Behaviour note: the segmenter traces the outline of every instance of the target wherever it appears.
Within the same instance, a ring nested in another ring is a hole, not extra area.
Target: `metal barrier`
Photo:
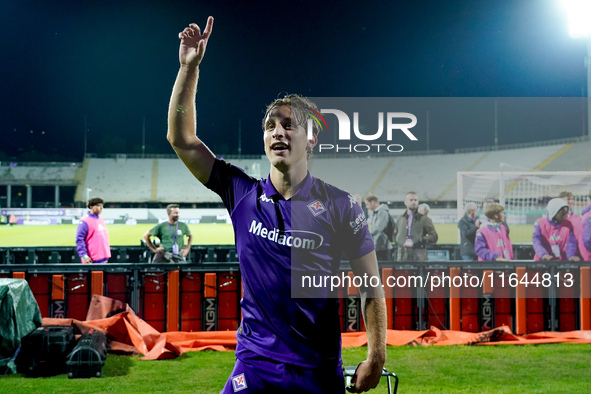
[[[380,266],[388,311],[388,328],[400,330],[421,330],[434,326],[439,328],[476,332],[487,330],[505,324],[518,334],[551,330],[558,331],[591,330],[591,263],[514,261],[508,262],[451,262],[381,262]],[[27,279],[44,317],[67,317],[84,320],[93,294],[105,295],[128,303],[137,314],[159,331],[178,331],[234,330],[239,326],[242,289],[238,262],[203,261],[199,263],[187,264],[114,263],[93,265],[73,264],[7,264],[0,266],[0,277],[13,277]],[[341,303],[340,315],[343,331],[360,331],[364,329],[357,286],[341,283],[338,292]],[[341,270],[353,278],[349,262],[343,262]],[[217,259],[220,253],[205,253],[206,259]]]

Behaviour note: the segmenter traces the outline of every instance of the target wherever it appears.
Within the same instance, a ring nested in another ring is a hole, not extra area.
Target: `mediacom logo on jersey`
[[[323,236],[313,232],[302,230],[287,230],[283,233],[280,233],[280,230],[276,228],[270,229],[263,227],[261,222],[253,220],[249,228],[249,232],[255,235],[276,243],[280,245],[284,245],[290,247],[312,250],[318,249],[323,243]]]

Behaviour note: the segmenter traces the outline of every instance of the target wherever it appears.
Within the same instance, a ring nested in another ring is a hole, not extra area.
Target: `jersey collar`
[[[314,177],[308,171],[306,176],[301,185],[298,189],[293,195],[301,197],[310,195],[310,192],[314,183]],[[276,199],[283,199],[272,183],[270,177],[270,172],[263,186],[263,192],[265,193],[266,197],[270,198],[273,196],[277,196]]]

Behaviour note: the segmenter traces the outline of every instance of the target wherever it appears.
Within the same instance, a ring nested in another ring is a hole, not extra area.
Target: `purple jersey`
[[[337,275],[343,253],[350,259],[359,258],[374,250],[374,244],[361,207],[348,193],[313,177],[309,173],[292,198],[287,201],[276,191],[269,178],[257,180],[245,174],[242,170],[221,160],[216,160],[206,187],[220,195],[232,218],[243,284],[243,297],[241,304],[243,319],[237,334],[238,344],[257,354],[281,362],[308,367],[316,367],[340,362],[340,327],[337,298],[329,298],[328,289],[314,289],[298,298],[292,298],[292,271],[296,276],[305,272],[311,275]]]

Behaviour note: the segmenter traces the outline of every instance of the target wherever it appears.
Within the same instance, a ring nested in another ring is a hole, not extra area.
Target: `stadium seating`
[[[130,159],[122,158],[120,159],[90,159],[83,186],[84,190],[88,189],[92,189],[92,195],[101,196],[105,201],[120,202],[145,202],[150,201],[152,186],[152,159]]]
[[[546,171],[591,171],[591,162],[589,159],[589,153],[591,150],[591,142],[581,142],[573,144],[563,155],[561,155],[547,165],[544,169]]]
[[[67,163],[63,165],[47,166],[40,162],[39,165],[27,165],[5,166],[0,166],[0,185],[5,184],[16,184],[47,185],[73,185],[76,183],[75,178],[79,165],[74,163]]]
[[[221,201],[217,195],[198,182],[180,160],[176,159],[158,159],[157,182],[157,189],[155,201],[171,203],[182,202],[198,202]]]
[[[357,159],[349,158],[322,158],[316,157],[310,162],[309,169],[314,176],[324,181],[355,194],[365,195],[372,188],[382,169],[388,165],[390,157],[362,157]]]
[[[505,150],[485,150],[466,153],[397,156],[396,154],[370,157],[323,158],[319,153],[309,161],[310,171],[317,177],[355,194],[364,195],[371,191],[386,201],[403,201],[406,191],[415,190],[423,201],[457,201],[456,180],[458,171],[579,171],[591,170],[588,153],[591,148],[591,141],[583,141]],[[113,158],[88,158],[78,176],[84,179],[76,179],[78,165],[55,167],[32,166],[0,167],[0,184],[42,184],[47,185],[78,184],[77,200],[84,201],[87,196],[86,189],[92,189],[91,194],[100,196],[107,201],[124,203],[163,202],[191,203],[202,202],[220,202],[219,197],[201,185],[175,156],[141,159],[118,155]],[[262,155],[260,159],[232,159],[228,160],[255,178],[266,177],[270,167],[267,159]]]

